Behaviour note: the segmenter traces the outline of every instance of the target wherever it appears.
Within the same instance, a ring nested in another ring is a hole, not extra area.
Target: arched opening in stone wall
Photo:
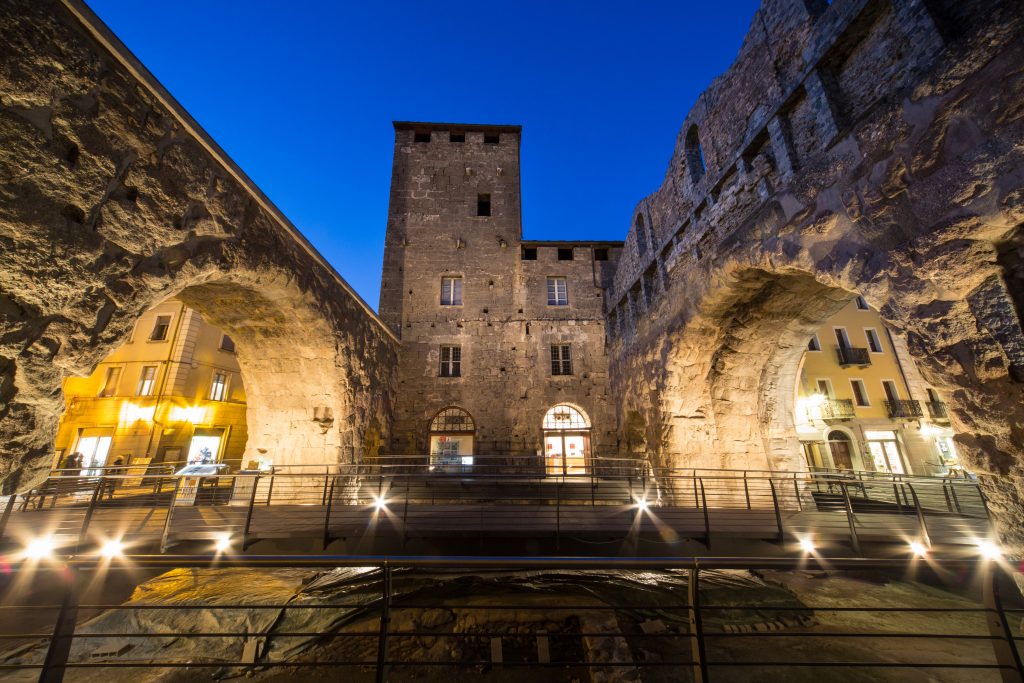
[[[590,443],[591,439],[591,422],[582,409],[569,404],[557,404],[547,411],[543,420],[545,472],[550,475],[559,476],[574,474],[585,474],[590,471],[591,463]]]
[[[61,390],[65,376],[90,376],[104,357],[127,340],[135,323],[145,312],[173,298],[228,335],[235,348],[234,355],[244,383],[245,427],[225,436],[237,440],[244,430],[245,444],[236,466],[246,467],[253,462],[277,468],[354,462],[361,457],[364,436],[359,426],[389,426],[385,394],[368,392],[365,375],[368,350],[357,335],[346,335],[344,322],[333,319],[334,313],[287,274],[268,266],[248,268],[238,265],[227,273],[222,268],[189,264],[177,276],[126,296],[109,316],[102,334],[73,347],[74,340],[64,340],[59,372],[35,372],[35,364],[50,370],[55,364],[45,359],[25,361],[19,395],[36,397],[33,405],[35,425],[24,425],[26,442],[38,444],[38,455],[25,450],[21,462],[7,462],[4,484],[8,491],[40,479],[50,469],[59,419],[65,407]],[[157,452],[152,445],[133,447],[132,456],[188,459],[191,440],[176,453]],[[206,418],[196,413],[178,412],[178,425],[194,419],[202,424]],[[143,377],[128,378],[129,393],[137,393]],[[217,432],[200,432],[210,450]],[[168,335],[174,332],[173,315]],[[230,396],[230,383],[222,390]]]
[[[706,167],[698,129],[696,124],[692,124],[688,130],[684,142],[684,148],[685,156],[690,177],[692,182],[696,182],[702,178],[706,171]]]
[[[700,310],[680,314],[689,317],[679,333],[667,335],[658,355],[667,359],[659,415],[648,412],[648,441],[654,466],[741,470],[802,471],[812,467],[847,468],[845,460],[838,464],[831,454],[829,433],[855,419],[857,387],[849,380],[860,379],[866,389],[866,400],[877,413],[852,433],[851,465],[867,469],[906,470],[932,475],[946,473],[954,463],[941,461],[942,447],[953,447],[951,412],[914,366],[912,372],[891,362],[898,354],[912,364],[906,343],[886,329],[880,316],[852,291],[820,282],[804,272],[774,273],[758,268],[730,273],[722,284],[704,299]],[[844,374],[834,378],[815,370],[806,357],[832,358]],[[842,312],[863,317],[841,328],[828,322]],[[934,401],[936,416],[927,411]]]
[[[431,471],[458,469],[473,466],[476,431],[476,425],[471,415],[464,409],[454,406],[449,406],[438,412],[430,422],[428,438]]]

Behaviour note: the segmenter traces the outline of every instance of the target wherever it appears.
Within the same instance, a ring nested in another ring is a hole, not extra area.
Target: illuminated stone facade
[[[39,482],[51,465],[57,426],[65,405],[61,391],[64,378],[89,376],[100,362],[128,339],[132,327],[146,311],[174,296],[231,336],[237,345],[237,360],[245,380],[247,416],[246,459],[268,458],[276,464],[353,461],[389,430],[397,339],[313,247],[82,2],[17,0],[0,5],[0,42],[5,48],[0,70],[0,284],[0,473],[5,491]]]
[[[629,415],[643,428],[648,451],[659,465],[786,469],[805,466],[794,422],[798,370],[809,337],[859,293],[903,341],[940,400],[947,404],[963,464],[980,473],[1005,539],[1021,542],[1024,489],[1024,338],[1020,322],[1024,200],[1024,98],[1022,18],[1015,3],[930,0],[854,0],[830,3],[807,0],[764,0],[733,66],[703,93],[685,119],[663,184],[636,207],[611,294],[611,378],[621,417]]]
[[[396,122],[393,170],[380,303],[380,316],[401,338],[394,422],[390,451],[401,453],[424,453],[438,442],[430,433],[431,422],[442,409],[455,406],[469,413],[474,423],[472,451],[481,454],[532,456],[548,450],[543,431],[544,413],[560,403],[578,408],[590,422],[588,456],[614,456],[618,449],[614,408],[608,389],[608,358],[605,343],[604,292],[612,280],[622,242],[523,241],[522,237],[519,163],[520,127]],[[452,365],[452,354],[458,354],[458,368]],[[556,368],[551,354],[559,353]]]

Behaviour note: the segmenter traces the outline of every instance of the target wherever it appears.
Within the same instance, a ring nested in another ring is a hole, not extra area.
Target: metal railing
[[[83,547],[114,537],[159,543],[163,551],[184,540],[227,539],[245,549],[258,540],[309,538],[322,541],[324,549],[335,540],[375,535],[401,538],[478,536],[547,538],[556,542],[587,537],[630,539],[661,535],[668,529],[676,538],[697,539],[710,548],[714,538],[750,538],[782,541],[809,536],[848,544],[860,555],[862,542],[904,542],[909,536],[925,543],[964,545],[985,534],[990,523],[985,498],[975,480],[901,476],[875,472],[775,472],[658,468],[634,461],[593,462],[588,473],[549,476],[511,458],[481,459],[470,471],[451,472],[431,465],[425,456],[380,457],[366,464],[283,468],[267,473],[245,473],[191,478],[163,475],[56,476],[29,493],[8,498],[0,516],[0,538],[16,539],[45,534],[68,546]]]
[[[862,366],[867,366],[871,364],[870,355],[867,348],[837,346],[836,348],[838,361],[841,366],[855,365]]]
[[[672,680],[711,681],[758,674],[779,680],[803,673],[827,680],[866,680],[913,669],[941,678],[946,671],[962,680],[1021,681],[1024,675],[1014,623],[1024,610],[1004,599],[1013,585],[1001,564],[993,562],[932,563],[930,570],[970,586],[959,595],[941,598],[929,590],[926,605],[902,592],[880,598],[867,591],[843,596],[843,600],[758,598],[756,592],[732,593],[725,570],[790,571],[832,580],[844,571],[867,572],[899,581],[929,569],[917,561],[859,560],[671,559],[491,558],[267,557],[139,557],[113,561],[83,560],[9,568],[16,578],[52,571],[63,583],[63,596],[57,604],[24,604],[22,594],[10,592],[0,606],[2,615],[33,615],[28,619],[0,618],[0,671],[39,672],[39,680],[57,683],[68,673],[107,669],[188,670],[195,676],[235,677],[265,671],[309,677],[314,671],[369,672],[377,682],[442,670],[456,675],[482,671],[562,669],[567,675],[636,678],[672,671]],[[340,567],[360,568],[356,580],[336,590],[312,589],[280,600],[246,599],[132,600],[126,603],[82,602],[85,587],[121,571],[222,568],[335,570]],[[509,585],[503,592],[466,590],[467,580],[489,585],[488,571],[511,578],[524,569],[544,600]],[[594,586],[627,569],[626,590],[566,590],[567,585]],[[637,570],[644,571],[644,582],[628,585]],[[457,581],[459,590],[445,590],[447,581]]]
[[[855,417],[855,411],[852,399],[825,399],[820,406],[820,410],[822,419],[851,419]]]
[[[941,401],[929,401],[926,403],[930,415],[933,419],[942,420],[947,420],[949,417],[947,406],[945,402]]]
[[[916,400],[907,400],[902,399],[898,400],[885,400],[884,402],[889,418],[918,418],[923,417],[923,411],[920,401]]]

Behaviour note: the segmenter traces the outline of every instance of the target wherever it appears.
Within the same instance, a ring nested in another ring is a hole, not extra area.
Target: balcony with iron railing
[[[928,401],[927,404],[928,410],[931,417],[936,420],[948,420],[949,418],[947,407],[945,402],[939,401]]]
[[[890,418],[918,418],[923,417],[923,411],[920,401],[914,400],[904,400],[886,400],[884,403]]]
[[[871,365],[870,355],[866,348],[862,348],[838,346],[836,348],[838,361],[841,366],[849,366],[853,365],[862,366],[867,366]]]
[[[824,400],[820,406],[821,418],[825,420],[836,419],[851,419],[855,417],[855,411],[852,399],[834,399],[830,398]]]

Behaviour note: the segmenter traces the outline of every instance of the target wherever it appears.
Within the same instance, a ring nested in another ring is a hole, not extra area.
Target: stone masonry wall
[[[802,466],[793,428],[793,380],[800,356],[813,329],[859,292],[907,342],[926,380],[948,401],[965,464],[981,474],[1005,540],[1024,542],[1024,396],[1021,385],[1024,336],[1020,324],[1020,227],[1024,219],[1024,46],[1020,13],[1010,1],[860,0],[828,3],[811,0],[764,0],[735,63],[702,94],[684,122],[662,187],[638,204],[611,294],[612,384],[620,418],[635,413],[645,430],[649,455],[657,464],[786,468]],[[649,249],[637,249],[640,225],[648,231]]]
[[[621,243],[524,243],[521,238],[519,127],[434,124],[396,124],[396,138],[380,308],[383,319],[402,335],[392,448],[397,453],[427,453],[429,422],[442,409],[454,405],[471,413],[476,426],[476,453],[534,455],[541,449],[543,413],[557,403],[570,403],[583,409],[593,423],[592,452],[602,456],[616,452],[614,411],[609,397],[603,290],[610,280]],[[551,375],[550,346],[554,343],[571,343],[573,375]],[[460,346],[462,377],[439,377],[440,345]],[[440,306],[442,276],[462,277],[462,305]],[[547,306],[547,276],[566,277],[569,306]],[[477,197],[483,193],[491,195],[491,216],[477,216]],[[594,261],[593,247],[607,249],[610,261]],[[523,246],[537,249],[537,260],[522,260]],[[572,249],[574,260],[558,260],[558,247]],[[465,142],[451,142],[452,132],[465,134]],[[430,134],[430,141],[415,142],[415,133]],[[484,135],[498,136],[495,143],[484,142]]]
[[[61,380],[70,375],[84,375],[124,340],[141,312],[174,295],[233,336],[248,395],[248,456],[267,455],[277,463],[332,462],[360,457],[368,432],[389,430],[397,341],[329,265],[95,17],[77,0],[11,0],[0,5],[0,194],[0,473],[6,490],[33,484],[45,474],[62,405]]]

